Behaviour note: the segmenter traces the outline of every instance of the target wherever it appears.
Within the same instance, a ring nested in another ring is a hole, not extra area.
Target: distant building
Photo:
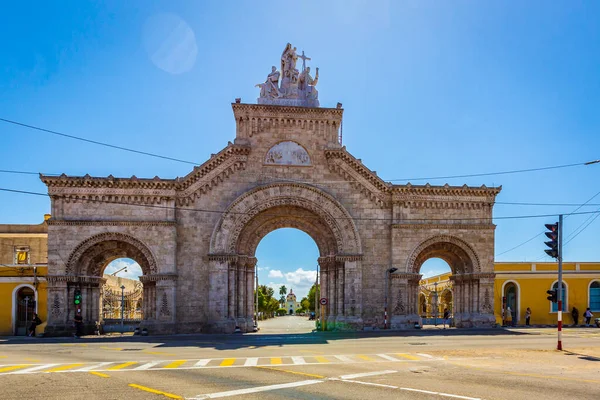
[[[293,292],[293,289],[290,289],[290,291],[286,298],[286,307],[285,307],[288,312],[288,314],[292,315],[295,314],[296,310],[301,307],[300,303],[298,302],[297,301],[296,296]]]

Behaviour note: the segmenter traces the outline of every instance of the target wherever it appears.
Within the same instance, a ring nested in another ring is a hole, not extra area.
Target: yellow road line
[[[234,358],[230,358],[228,359],[224,359],[220,364],[220,366],[224,367],[225,366],[230,366],[234,364],[236,359]]]
[[[283,372],[311,377],[321,379],[327,378],[324,376],[296,371],[287,370],[276,368],[265,366],[258,366],[255,368],[259,368],[263,369],[276,371]]]
[[[122,364],[120,364],[106,369],[109,370],[119,370],[127,367],[139,363],[137,362],[126,362]]]
[[[110,376],[106,374],[94,371],[90,371],[89,373],[97,376],[105,378],[109,378]]]
[[[154,351],[150,351],[144,350],[143,352],[148,354],[161,355],[171,356],[175,356],[177,354],[171,353],[160,352]]]
[[[363,360],[368,361],[375,361],[375,359],[371,357],[364,355],[357,355],[357,357]]]
[[[100,349],[110,350],[117,351],[121,351],[124,349],[120,348],[116,348],[104,347],[100,347]]]
[[[397,353],[395,354],[406,359],[413,360],[413,361],[420,360],[418,357],[408,354],[401,353]]]
[[[25,358],[23,359],[28,361],[35,362],[40,362],[40,360],[38,359],[29,358]]]
[[[272,365],[277,364],[281,364],[283,363],[281,358],[276,357],[272,357],[274,358],[271,358],[270,362]]]
[[[157,390],[143,386],[135,384],[130,384],[127,386],[141,390],[152,393],[162,395],[168,398],[175,399],[182,399],[182,397],[177,395]]]
[[[65,365],[58,367],[48,370],[44,372],[58,372],[67,370],[82,366],[85,364],[67,364],[69,365]]]
[[[6,372],[10,371],[27,367],[29,365],[14,365],[16,366],[12,366],[1,368],[0,369],[0,373],[2,372]]]
[[[164,368],[176,368],[184,364],[187,360],[176,360],[163,367]]]
[[[6,358],[9,356],[1,355],[0,354],[0,358]]]
[[[329,363],[330,361],[324,357],[320,356],[314,356],[315,359],[320,363]]]

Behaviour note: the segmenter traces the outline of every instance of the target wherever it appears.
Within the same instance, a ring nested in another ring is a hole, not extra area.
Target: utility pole
[[[123,284],[121,287],[122,292],[121,305],[121,334],[125,333],[124,332],[124,291],[125,287]]]
[[[563,242],[562,238],[563,230],[563,216],[562,214],[559,215],[558,230],[558,290],[557,294],[558,300],[558,337],[557,350],[562,350],[562,315],[563,305],[562,296],[563,292],[562,281],[562,248]]]
[[[258,268],[256,268],[255,273],[255,282],[256,288],[255,292],[256,297],[255,302],[255,310],[256,314],[255,319],[255,325],[258,330],[259,307],[258,296],[259,285],[258,282]]]
[[[439,308],[437,286],[438,286],[438,282],[434,282],[434,296],[435,302],[434,321],[434,325],[437,326],[438,308]]]

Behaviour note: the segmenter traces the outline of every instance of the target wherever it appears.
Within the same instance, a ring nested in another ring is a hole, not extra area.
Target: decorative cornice
[[[405,199],[409,200],[414,198],[415,195],[431,196],[432,195],[441,196],[462,197],[466,196],[485,197],[489,198],[492,202],[496,195],[498,195],[502,189],[502,186],[489,188],[483,184],[481,187],[473,187],[465,185],[459,186],[451,186],[447,184],[440,186],[433,186],[428,183],[424,185],[413,185],[409,183],[405,185],[392,185],[391,189],[394,196],[394,202]]]
[[[163,274],[143,275],[139,277],[140,282],[144,284],[149,282],[166,281],[173,281],[177,280],[178,275],[175,273],[165,273]]]
[[[361,161],[350,154],[344,146],[340,149],[335,149],[325,150],[326,159],[331,163],[333,160],[338,159],[342,161],[349,166],[361,177],[366,180],[380,192],[385,193],[389,192],[390,185],[377,176],[375,172],[363,165]]]
[[[335,261],[338,262],[342,262],[351,261],[349,262],[356,261],[363,261],[364,256],[362,255],[364,254],[348,254],[346,255],[336,255],[335,257]]]
[[[496,227],[496,225],[491,223],[475,223],[471,224],[453,223],[435,223],[419,222],[419,220],[415,220],[415,222],[404,222],[396,223],[392,224],[392,228],[397,229],[447,229],[480,230],[494,230]],[[485,218],[480,219],[485,221]]]
[[[73,283],[98,284],[103,284],[107,281],[105,278],[97,276],[69,275],[47,275],[46,279],[48,283],[66,282]]]
[[[240,117],[249,115],[258,116],[258,115],[265,116],[292,116],[303,119],[310,118],[329,118],[334,117],[341,120],[344,110],[341,108],[305,107],[265,105],[241,103],[232,103],[232,109],[237,120]],[[288,117],[287,119],[294,119]]]
[[[208,260],[210,261],[227,262],[237,262],[238,258],[238,254],[209,254],[208,256]]]
[[[152,179],[132,177],[130,178],[116,178],[111,175],[107,177],[93,177],[87,174],[83,177],[62,175],[58,176],[51,176],[40,174],[40,179],[49,187],[84,187],[89,189],[98,188],[116,188],[160,190],[167,190],[175,188],[177,184],[178,179],[163,179],[156,176]]]
[[[174,226],[178,224],[174,221],[116,221],[94,220],[57,220],[51,219],[48,221],[48,225],[55,226],[53,225],[61,226],[65,225],[70,226]]]

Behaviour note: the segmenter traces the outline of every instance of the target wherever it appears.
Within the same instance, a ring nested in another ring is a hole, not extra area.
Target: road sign
[[[323,305],[327,305],[328,301],[327,298],[321,298],[320,300],[320,304]]]

